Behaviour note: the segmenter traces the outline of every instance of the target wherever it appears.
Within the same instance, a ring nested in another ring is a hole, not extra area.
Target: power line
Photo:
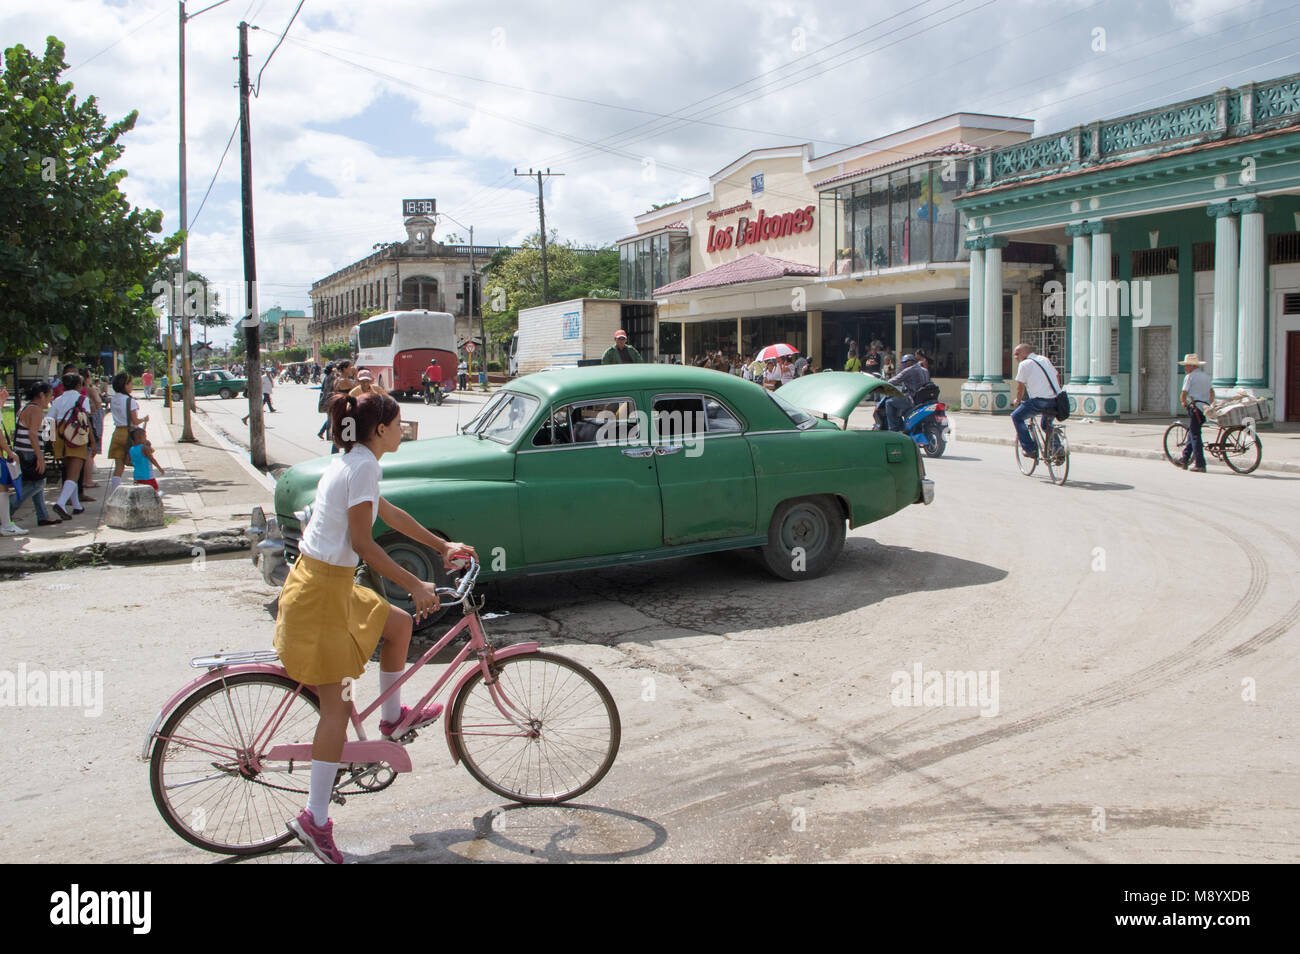
[[[260,94],[260,83],[262,74],[269,64],[282,43],[303,5],[306,0],[300,0],[284,31],[280,34],[279,38],[258,73],[253,92],[255,98]],[[257,27],[252,27],[255,29],[261,29]]]
[[[65,71],[65,75],[81,68],[117,46],[166,12],[165,6],[133,28],[113,43],[99,51],[87,59]]]
[[[239,121],[237,120],[223,152],[206,190],[202,200],[187,228],[187,232],[191,231],[201,212],[220,172],[228,151],[239,128]]]

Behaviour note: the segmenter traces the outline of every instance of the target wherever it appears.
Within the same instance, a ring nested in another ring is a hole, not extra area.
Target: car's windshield
[[[531,420],[540,403],[538,399],[532,396],[518,393],[507,393],[506,398],[498,403],[494,412],[490,414],[484,414],[483,419],[476,432],[479,436],[504,444],[512,443]]]
[[[476,434],[481,426],[495,413],[499,406],[511,392],[500,391],[481,407],[479,411],[462,429],[463,434]]]
[[[815,425],[816,420],[813,416],[780,397],[778,393],[774,391],[768,393],[771,398],[799,429],[806,429]]]

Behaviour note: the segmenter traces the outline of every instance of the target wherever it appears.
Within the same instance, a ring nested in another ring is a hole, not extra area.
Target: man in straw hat
[[[1196,472],[1206,472],[1202,434],[1202,427],[1205,417],[1202,408],[1214,401],[1214,393],[1209,375],[1202,370],[1206,362],[1200,359],[1198,353],[1188,353],[1181,363],[1186,373],[1181,392],[1181,401],[1188,413],[1189,439],[1185,445],[1182,457],[1175,465],[1189,470]]]

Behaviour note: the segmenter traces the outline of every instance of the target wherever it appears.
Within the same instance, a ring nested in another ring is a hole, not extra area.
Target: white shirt
[[[1208,374],[1199,367],[1186,374],[1182,387],[1182,392],[1186,393],[1192,400],[1199,401],[1209,404],[1211,400],[1211,380]]]
[[[62,420],[82,396],[77,390],[66,390],[54,399],[46,415],[53,418],[56,423]],[[88,398],[82,405],[89,412],[89,403]]]
[[[264,373],[261,380],[263,392],[268,393],[273,389],[274,383],[269,373]]]
[[[1032,353],[1021,362],[1016,373],[1016,381],[1024,384],[1028,398],[1054,398],[1060,387],[1058,375],[1050,360],[1043,356]]]
[[[309,557],[332,565],[355,567],[360,559],[352,546],[347,512],[359,503],[372,502],[371,525],[377,517],[381,468],[373,453],[363,445],[355,445],[353,449],[335,457],[319,481],[310,519],[298,549]]]
[[[115,426],[130,427],[130,413],[132,409],[139,411],[139,403],[130,395],[114,392],[110,398],[110,408]]]

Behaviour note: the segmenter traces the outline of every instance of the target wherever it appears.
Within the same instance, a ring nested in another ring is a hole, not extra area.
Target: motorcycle
[[[939,402],[939,387],[930,382],[918,390],[913,399],[914,405],[904,418],[902,431],[922,448],[928,457],[941,457],[945,451],[948,437],[951,433],[946,412],[946,404]],[[879,431],[887,427],[882,403],[878,404],[875,413],[876,426]]]

